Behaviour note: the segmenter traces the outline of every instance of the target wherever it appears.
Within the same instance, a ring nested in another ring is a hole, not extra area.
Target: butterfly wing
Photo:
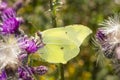
[[[45,44],[45,46],[44,47],[40,49],[41,57],[42,58],[49,62],[54,63],[64,63],[64,64],[68,61],[76,56],[77,56],[77,55],[79,52],[80,51],[79,46],[80,46],[82,42],[88,34],[89,33],[90,35],[90,31],[89,30],[91,30],[86,27],[81,26],[83,27],[80,26],[82,25],[77,25],[75,26],[70,26],[59,28],[49,29],[42,32],[42,35],[43,41]],[[88,29],[88,31],[85,31],[84,33],[84,27],[85,29],[85,30]]]
[[[69,25],[71,26],[66,26],[65,28],[66,32],[70,39],[74,41],[79,48],[80,46],[84,40],[88,35],[92,33],[92,31],[87,27],[83,25]]]

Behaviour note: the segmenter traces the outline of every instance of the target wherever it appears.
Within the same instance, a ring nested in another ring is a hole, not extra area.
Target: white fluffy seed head
[[[18,56],[21,52],[21,51],[17,43],[17,40],[12,36],[8,37],[4,37],[5,41],[0,41],[0,71],[3,67],[4,68],[7,66],[11,65],[15,65],[19,63]]]
[[[113,17],[109,17],[107,21],[106,19],[102,24],[99,24],[105,27],[101,27],[100,30],[102,30],[107,36],[108,39],[107,42],[108,40],[111,45],[115,45],[116,43],[120,43],[120,16],[119,18],[120,15],[114,15]]]

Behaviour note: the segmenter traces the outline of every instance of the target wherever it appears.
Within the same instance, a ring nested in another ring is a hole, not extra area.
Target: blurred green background
[[[57,11],[56,15],[57,25],[59,27],[74,24],[82,24],[87,26],[93,30],[94,33],[94,35],[98,27],[102,27],[98,25],[100,23],[115,13],[119,13],[120,9],[120,0],[59,0],[57,1],[63,4],[57,4]],[[81,51],[79,55],[70,61],[65,65],[64,64],[65,74],[65,80],[120,80],[115,75],[112,68],[111,63],[110,65],[109,61],[105,61],[105,63],[101,64],[97,64],[97,59],[96,54],[97,54],[93,49],[91,45],[88,40],[89,38],[83,43],[84,44],[80,47],[81,49]],[[34,35],[35,32],[39,30],[40,31],[42,31],[49,28],[52,28],[52,23],[51,25],[52,19],[51,21],[50,7],[49,0],[24,0],[24,6],[17,12],[18,16],[21,16],[25,19],[26,23],[22,25],[21,26],[22,29],[24,29],[25,33],[30,35]],[[38,62],[37,59],[35,59],[31,62],[36,63],[38,63],[35,65],[41,64],[45,65],[49,68],[48,73],[42,76],[40,76],[40,80],[57,80],[58,72],[57,68],[55,64],[45,63],[47,62],[42,62],[40,58]],[[10,5],[14,5],[12,4],[18,0],[9,0]]]

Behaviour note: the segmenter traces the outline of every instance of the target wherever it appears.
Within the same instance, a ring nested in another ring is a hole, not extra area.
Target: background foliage
[[[58,5],[56,14],[58,27],[73,24],[82,24],[90,27],[93,31],[95,33],[98,27],[102,27],[98,25],[100,23],[106,19],[115,13],[119,13],[120,9],[120,4],[119,0],[59,0],[57,1],[64,3],[60,5]],[[119,80],[117,77],[113,72],[111,64],[110,65],[109,61],[105,61],[105,63],[101,64],[97,64],[96,62],[97,57],[95,55],[97,54],[93,49],[91,45],[87,39],[82,45],[80,54],[75,58],[71,60],[68,64],[64,65],[65,67],[65,76],[66,80]],[[24,23],[21,27],[26,31],[24,32],[32,36],[37,30],[42,31],[49,28],[52,28],[51,21],[50,9],[49,4],[49,0],[25,0],[24,5],[18,12],[17,14],[25,19],[25,25]],[[39,61],[35,62],[37,60],[37,58],[32,61],[32,62],[37,64],[33,64],[31,64],[35,66],[41,64],[47,65],[49,69],[47,74],[43,76],[40,76],[40,79],[43,80],[56,80],[57,75],[58,71],[56,65],[48,63],[42,62],[38,57]],[[16,0],[9,0],[9,2],[12,6]]]

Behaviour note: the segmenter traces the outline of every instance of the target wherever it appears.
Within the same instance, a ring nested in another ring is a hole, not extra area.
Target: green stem
[[[59,0],[54,0],[54,2],[53,2],[53,0],[49,0],[50,3],[50,11],[51,11],[52,25],[55,28],[57,27],[57,21],[56,21],[56,4]],[[63,64],[61,64],[61,63],[59,64],[58,69],[59,70],[59,76],[58,77],[59,80],[66,80],[64,79],[64,67]],[[53,4],[54,3],[54,4]]]
[[[60,80],[65,80],[64,77],[64,65],[60,63],[59,66],[59,76]]]
[[[49,0],[50,4],[50,8],[52,21],[52,25],[54,28],[57,27],[56,16],[56,11],[54,3],[53,5],[53,0]]]

